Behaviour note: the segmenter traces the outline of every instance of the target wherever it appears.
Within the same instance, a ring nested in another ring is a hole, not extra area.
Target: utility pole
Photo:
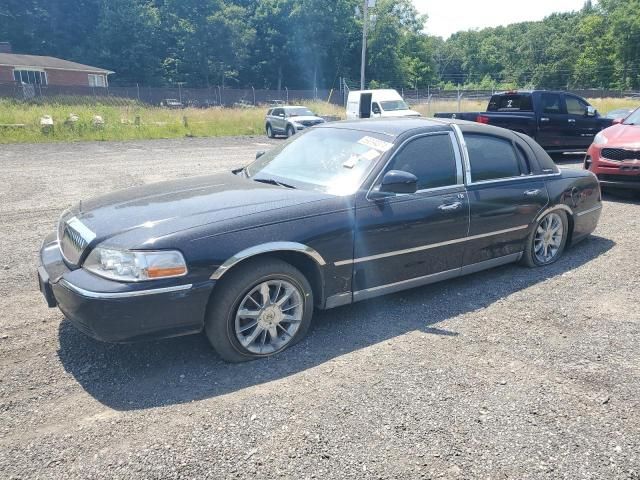
[[[361,90],[365,90],[365,78],[366,56],[367,42],[368,16],[368,12],[369,0],[364,0],[363,5],[363,38],[362,43],[361,66]]]

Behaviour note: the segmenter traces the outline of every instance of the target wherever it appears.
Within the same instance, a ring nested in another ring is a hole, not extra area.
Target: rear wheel
[[[280,352],[301,340],[309,329],[313,312],[313,294],[311,286],[302,273],[289,264],[277,259],[253,260],[228,273],[214,293],[208,311],[205,328],[209,341],[224,360],[231,362],[240,362],[273,355]]]
[[[530,267],[542,266],[551,264],[557,261],[561,256],[565,249],[569,231],[568,226],[568,221],[565,211],[557,210],[549,213],[539,220],[535,227],[528,237],[527,246],[523,258],[523,262]]]

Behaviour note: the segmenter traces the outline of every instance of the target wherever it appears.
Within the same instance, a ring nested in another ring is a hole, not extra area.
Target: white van
[[[419,113],[410,109],[396,90],[388,89],[373,90],[353,91],[349,92],[347,103],[347,119],[390,117],[420,117]]]

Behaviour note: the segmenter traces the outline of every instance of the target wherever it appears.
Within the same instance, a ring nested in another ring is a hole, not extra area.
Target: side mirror
[[[586,116],[589,117],[595,117],[597,114],[597,110],[592,106],[587,106],[586,112]]]
[[[390,170],[384,175],[380,187],[372,192],[372,197],[377,199],[386,197],[397,194],[411,194],[417,192],[417,182],[418,180],[416,176],[408,172],[397,170]]]
[[[258,159],[263,156],[266,152],[264,151],[259,151],[257,152],[256,153],[255,158]]]
[[[277,116],[284,118],[286,116],[285,113],[281,113]]]
[[[373,113],[376,114],[381,114],[381,110],[379,106],[377,105],[373,105],[372,110]]]
[[[612,123],[614,125],[622,124],[624,120],[624,118],[617,118],[613,120]]]

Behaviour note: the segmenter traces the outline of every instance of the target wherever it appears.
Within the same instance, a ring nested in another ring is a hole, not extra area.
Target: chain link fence
[[[135,102],[156,106],[208,108],[213,107],[248,107],[275,104],[289,104],[301,101],[323,101],[341,105],[343,100],[339,91],[319,89],[309,90],[290,90],[286,88],[279,90],[272,90],[248,88],[242,89],[231,89],[214,86],[208,88],[154,87],[132,86],[128,87],[112,86],[106,88],[70,86],[0,84],[0,98],[9,98],[18,101],[60,103],[100,103],[114,105],[126,105]]]

